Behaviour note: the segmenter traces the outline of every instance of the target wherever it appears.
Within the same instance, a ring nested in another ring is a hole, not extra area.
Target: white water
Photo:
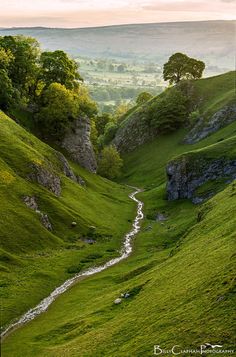
[[[67,280],[60,286],[55,289],[49,296],[44,299],[35,307],[31,309],[27,312],[15,322],[10,325],[2,332],[1,337],[3,337],[22,325],[32,320],[42,313],[46,311],[56,298],[69,289],[79,278],[88,276],[93,275],[102,271],[110,267],[127,258],[131,254],[132,250],[132,239],[140,230],[140,222],[143,218],[143,203],[135,197],[137,193],[141,192],[141,189],[135,189],[137,190],[128,196],[134,201],[137,202],[137,214],[132,225],[131,231],[125,235],[123,246],[120,253],[119,257],[112,259],[103,265],[96,267],[90,268],[82,272],[77,274],[72,278]]]

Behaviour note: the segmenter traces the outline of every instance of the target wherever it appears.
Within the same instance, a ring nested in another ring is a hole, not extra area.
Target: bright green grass
[[[206,203],[201,209],[203,213],[201,221],[197,223],[197,209],[188,202],[165,204],[165,208],[169,218],[163,226],[158,222],[152,221],[153,230],[141,232],[136,239],[134,253],[131,258],[108,270],[82,281],[64,294],[49,308],[48,312],[22,328],[12,333],[5,341],[2,352],[4,357],[39,356],[50,357],[105,356],[153,356],[153,344],[159,344],[164,348],[170,348],[177,343],[183,348],[196,348],[206,341],[223,344],[224,348],[233,348],[234,338],[234,323],[233,319],[234,305],[233,282],[236,217],[236,189],[233,184]],[[133,296],[123,301],[121,305],[115,306],[112,301],[125,291],[131,291]],[[172,228],[172,233],[167,233],[170,239],[169,246],[162,249],[164,231],[169,232],[168,226]],[[185,228],[185,233],[176,246],[175,239],[179,234],[181,222]],[[157,205],[160,209],[163,204],[161,191],[156,193]],[[151,221],[145,221],[145,225]]]
[[[165,193],[165,168],[167,161],[180,154],[214,144],[235,135],[236,124],[234,123],[193,146],[180,144],[186,132],[181,131],[154,141],[125,156],[125,164],[123,181],[147,188],[140,196],[144,202],[146,217],[140,234],[135,238],[133,255],[125,261],[99,274],[82,281],[60,297],[49,309],[47,313],[15,332],[6,339],[3,346],[3,356],[19,357],[24,356],[62,357],[79,356],[120,356],[153,356],[153,344],[159,344],[165,348],[171,348],[174,344],[195,348],[204,342],[219,343],[226,347],[233,347],[233,274],[234,242],[236,227],[236,200],[235,187],[233,183],[202,206],[195,206],[189,201],[166,202]],[[131,291],[134,295],[116,307],[112,301],[125,291]],[[96,177],[97,182],[91,177],[91,191],[100,192],[99,182],[111,184]],[[155,220],[157,213],[164,213],[169,219],[162,223]],[[48,260],[53,265],[61,261],[61,257],[57,259],[49,256]],[[124,205],[117,204],[122,219]],[[50,207],[50,199],[45,204],[45,208]],[[110,201],[116,199],[116,191]],[[58,237],[67,243],[66,237]],[[81,214],[81,223],[85,215]],[[86,228],[86,223],[80,225]],[[47,280],[51,283],[51,277]]]
[[[3,326],[33,306],[52,291],[55,287],[72,275],[67,272],[68,268],[75,269],[83,268],[109,260],[112,256],[117,255],[125,232],[129,230],[135,211],[135,205],[128,197],[130,189],[89,173],[73,164],[74,172],[82,176],[86,183],[85,188],[67,178],[61,173],[59,163],[54,150],[24,130],[2,113],[0,113],[0,222],[1,229],[0,233],[2,250],[0,254],[2,277],[2,289],[1,307],[3,311],[1,321]],[[26,179],[32,162],[42,165],[48,165],[49,160],[54,170],[61,178],[62,184],[62,193],[59,198],[43,187],[33,183]],[[26,207],[22,201],[23,195],[34,195],[38,198],[39,209],[48,215],[53,227],[53,232],[50,232],[42,226],[37,213]],[[91,246],[80,239],[89,236],[90,225],[96,227],[95,237],[98,242]],[[71,221],[77,221],[77,227],[71,228]],[[88,258],[94,253],[98,253],[97,257]]]
[[[60,297],[49,309],[49,311],[24,327],[16,331],[5,340],[3,347],[3,356],[42,356],[46,357],[77,356],[153,356],[153,344],[159,344],[165,348],[170,348],[175,344],[194,349],[206,341],[223,344],[225,348],[233,348],[233,288],[232,283],[234,242],[236,226],[236,193],[234,184],[199,208],[188,201],[166,202],[164,176],[159,178],[159,186],[140,194],[145,204],[146,219],[143,224],[142,232],[137,236],[134,245],[134,252],[129,259],[106,271],[82,281]],[[215,143],[220,138],[230,136],[231,131],[226,128],[208,138],[204,143]],[[125,291],[130,291],[134,293],[133,297],[124,301],[120,306],[114,306],[112,301]],[[156,164],[151,154],[157,153],[156,160],[164,163],[168,156],[163,157],[162,153],[154,146],[159,142],[153,142],[149,161]],[[169,219],[162,223],[154,220],[158,212],[166,215]],[[155,181],[155,175],[139,170],[145,179],[150,175],[148,185]],[[167,144],[172,143],[172,153],[169,148],[169,157],[175,155],[178,144],[175,148],[172,135]],[[177,133],[174,143],[179,143],[183,133]],[[143,160],[145,165],[148,157],[144,155]],[[147,146],[142,148],[147,154]],[[202,220],[197,223],[199,215]],[[159,175],[163,172],[159,167]],[[131,178],[135,181],[136,174]],[[143,166],[140,158],[139,165]]]
[[[144,145],[133,152],[129,153],[124,156],[124,164],[123,175],[121,179],[129,183],[150,189],[164,183],[166,180],[166,163],[175,157],[189,151],[200,149],[208,145],[215,144],[236,134],[236,122],[235,122],[222,129],[196,144],[191,145],[183,144],[183,140],[186,133],[184,129],[172,134],[160,137],[152,142]]]
[[[216,76],[199,80],[193,83],[197,94],[201,99],[200,108],[201,112],[205,114],[203,115],[207,118],[225,105],[229,103],[234,102],[235,104],[236,98],[236,71],[232,71],[230,72]]]

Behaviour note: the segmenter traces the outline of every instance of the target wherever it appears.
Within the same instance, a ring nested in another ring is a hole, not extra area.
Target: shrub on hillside
[[[167,90],[166,94],[158,100],[152,103],[150,107],[146,108],[147,114],[147,119],[150,126],[151,127],[158,130],[161,133],[168,133],[174,131],[182,126],[185,121],[187,120],[188,116],[188,97],[184,96],[182,92],[176,88],[175,89]]]
[[[136,100],[136,103],[139,105],[141,105],[145,103],[151,99],[152,98],[153,98],[152,94],[151,94],[148,92],[143,92],[139,94]]]
[[[105,127],[104,132],[104,134],[100,135],[98,139],[98,147],[101,148],[108,144],[113,140],[118,129],[118,124],[113,122],[108,122]]]
[[[101,154],[98,167],[98,172],[100,175],[109,179],[113,179],[119,176],[120,174],[121,169],[123,165],[123,160],[121,159],[119,154],[117,150],[114,146],[109,146],[104,148],[101,152]]]

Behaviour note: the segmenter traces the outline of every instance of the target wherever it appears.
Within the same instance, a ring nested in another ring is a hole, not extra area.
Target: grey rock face
[[[62,153],[58,152],[57,153],[58,159],[59,159],[62,165],[62,169],[64,174],[69,178],[74,181],[77,182],[77,178],[74,173],[70,167],[68,162]]]
[[[49,220],[49,219],[48,215],[41,212],[40,213],[41,221],[45,228],[49,230],[50,231],[52,231],[52,226]]]
[[[200,158],[195,159],[183,157],[179,160],[174,160],[170,162],[167,166],[166,170],[168,179],[167,186],[167,190],[168,200],[173,200],[189,198],[193,197],[196,189],[202,185],[210,180],[214,180],[220,178],[227,178],[227,182],[236,179],[236,160],[222,159],[215,159],[210,162],[203,158],[199,159]],[[200,203],[199,200],[194,198],[193,201],[195,203]]]
[[[168,217],[165,215],[161,213],[158,213],[156,217],[156,221],[164,221],[168,220]]]
[[[48,189],[52,192],[57,196],[60,196],[61,192],[61,182],[60,177],[59,177],[51,171],[50,171],[44,167],[40,166],[36,164],[31,164],[31,168],[33,169],[33,172],[28,175],[29,179],[38,183]]]
[[[139,112],[135,112],[129,120],[122,126],[118,130],[112,144],[116,146],[117,150],[122,153],[125,152],[130,152],[134,150],[134,149],[155,138],[157,134],[153,129],[151,130],[147,125],[143,117],[146,114]]]
[[[236,120],[236,104],[234,105],[227,106],[216,112],[210,119],[207,123],[205,123],[204,118],[199,118],[198,122],[197,123],[193,128],[187,135],[184,140],[185,143],[189,144],[193,144],[201,140],[211,134],[217,131],[221,128],[228,125],[234,121]]]
[[[84,116],[77,119],[79,120],[74,121],[73,126],[66,134],[60,145],[68,151],[72,158],[72,159],[91,172],[95,173],[97,169],[97,164],[95,156],[92,145],[90,139],[90,121],[88,117]]]
[[[25,196],[24,195],[23,200],[27,207],[28,207],[33,210],[38,214],[39,214],[41,222],[45,228],[51,231],[52,231],[52,226],[49,220],[49,218],[47,214],[42,213],[39,209],[37,201],[35,196]]]
[[[24,195],[23,200],[27,207],[28,207],[33,210],[37,211],[38,210],[38,206],[35,196],[25,196]]]
[[[86,183],[84,179],[80,176],[76,176],[77,180],[78,183],[82,186],[86,187]]]

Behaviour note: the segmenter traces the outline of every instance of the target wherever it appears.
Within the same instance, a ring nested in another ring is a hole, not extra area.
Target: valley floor
[[[159,345],[164,349],[171,349],[173,345],[179,345],[184,349],[198,349],[204,343],[220,344],[226,349],[234,349],[234,293],[233,277],[235,258],[236,204],[236,187],[234,183],[230,184],[201,206],[194,205],[188,200],[167,202],[165,191],[165,164],[168,159],[186,150],[186,146],[180,144],[184,133],[179,132],[169,137],[163,138],[163,142],[157,141],[143,147],[126,157],[126,169],[123,181],[144,187],[146,191],[138,195],[144,202],[145,218],[141,231],[134,240],[134,252],[128,259],[109,269],[83,280],[62,295],[51,305],[46,313],[41,315],[33,321],[12,333],[4,342],[2,352],[4,357],[63,357],[88,357],[92,356],[111,357],[134,357],[153,356],[154,345]],[[236,128],[234,123],[191,148],[213,144],[220,139],[230,137]],[[119,203],[121,229],[127,231],[127,217],[122,212],[123,203]],[[129,297],[116,306],[113,302],[124,293],[129,293]],[[166,220],[157,219],[159,214],[165,215]],[[123,227],[121,222],[126,222]]]

